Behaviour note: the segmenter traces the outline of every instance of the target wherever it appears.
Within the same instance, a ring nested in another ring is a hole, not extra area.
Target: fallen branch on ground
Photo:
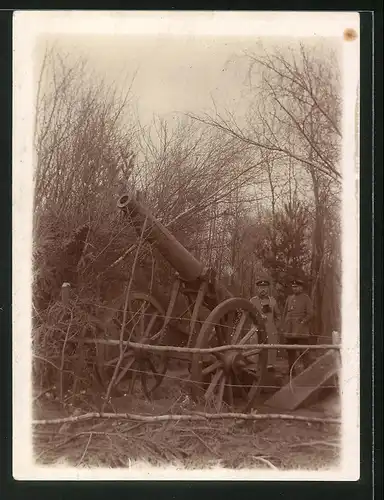
[[[240,344],[226,345],[209,348],[193,348],[173,346],[151,345],[127,341],[123,341],[122,344],[131,347],[132,349],[159,352],[198,353],[212,353],[223,352],[232,350],[239,351],[271,349],[298,350],[340,350],[342,346],[331,344],[316,344],[312,345],[286,344]],[[120,345],[120,341],[111,339],[84,339],[84,343],[91,344]]]
[[[295,443],[289,446],[292,448],[296,448],[308,446],[318,446],[320,445],[333,447],[338,448],[342,447],[341,442],[327,441],[310,441],[312,442],[307,442]]]
[[[191,421],[220,420],[227,419],[256,421],[257,420],[276,420],[299,421],[314,423],[321,423],[340,424],[342,420],[333,418],[325,418],[301,416],[282,414],[254,414],[232,413],[223,413],[213,414],[201,412],[195,412],[192,414],[185,414],[173,415],[169,414],[153,416],[149,416],[126,413],[103,413],[94,412],[81,415],[54,419],[40,420],[33,420],[31,425],[45,425],[54,424],[73,423],[97,418],[112,419],[118,420],[123,419],[149,423],[153,423],[169,421]]]

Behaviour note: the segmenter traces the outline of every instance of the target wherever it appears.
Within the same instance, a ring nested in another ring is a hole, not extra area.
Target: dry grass
[[[175,421],[151,423],[96,419],[61,425],[38,426],[34,431],[35,456],[38,464],[51,465],[64,462],[68,465],[92,468],[99,467],[115,468],[120,467],[136,467],[144,464],[160,467],[176,466],[180,468],[197,469],[219,467],[234,469],[249,468],[289,470],[313,470],[333,468],[339,458],[338,426],[325,424],[287,421],[219,421],[189,422]],[[128,411],[148,415],[189,413],[191,407],[181,386],[167,384],[160,388],[154,401],[147,401],[137,393],[133,396],[112,400],[113,411]],[[48,400],[43,396],[36,402],[35,417],[50,419],[78,413],[71,405],[63,409],[58,402]],[[84,403],[81,413],[87,408]]]
[[[41,429],[35,431],[35,450],[37,462],[41,464],[53,464],[63,459],[72,466],[99,467],[129,467],[132,463],[144,461],[151,465],[160,466],[176,464],[185,468],[196,469],[204,468],[208,465],[234,468],[275,467],[282,470],[303,469],[326,469],[331,467],[337,462],[338,454],[337,434],[330,429],[320,429],[319,426],[302,423],[282,422],[260,422],[244,425],[231,422],[193,423],[188,424],[175,422],[157,425],[127,422],[98,421],[90,423],[59,428]],[[323,439],[327,433],[327,441]]]

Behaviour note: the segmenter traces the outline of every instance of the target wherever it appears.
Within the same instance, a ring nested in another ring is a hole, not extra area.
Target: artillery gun
[[[149,396],[161,383],[166,375],[171,359],[183,360],[188,368],[189,380],[192,394],[195,399],[202,399],[219,412],[223,404],[243,409],[251,407],[260,390],[266,369],[267,351],[258,349],[205,352],[204,349],[231,345],[262,344],[267,342],[264,323],[257,309],[249,300],[233,296],[217,279],[214,270],[207,268],[188,251],[163,224],[159,222],[143,204],[134,197],[123,195],[118,201],[118,208],[130,219],[140,239],[156,248],[175,271],[175,278],[166,311],[154,297],[143,293],[131,292],[125,308],[125,299],[121,299],[121,306],[105,330],[106,339],[114,340],[115,344],[99,344],[97,369],[100,377],[106,385],[110,382],[112,372],[119,360],[119,348],[116,341],[123,335],[123,340],[137,343],[157,346],[169,345],[169,330],[177,331],[182,338],[174,339],[171,344],[197,348],[195,352],[176,352],[168,353],[145,350],[126,348],[113,388],[115,393],[125,393],[133,388],[136,380],[140,379],[145,393]],[[187,309],[175,316],[175,305],[181,296],[187,299]]]

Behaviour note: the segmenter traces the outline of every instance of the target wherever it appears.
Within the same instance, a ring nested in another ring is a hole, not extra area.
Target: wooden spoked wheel
[[[145,395],[149,398],[151,393],[161,384],[167,369],[167,354],[134,349],[123,345],[123,357],[114,380],[111,395],[115,396],[132,393],[136,383],[140,382]],[[123,340],[144,344],[160,345],[162,337],[162,330],[164,323],[164,312],[160,304],[152,297],[143,293],[133,293],[129,300],[126,313]],[[108,387],[118,364],[120,356],[120,345],[111,345],[99,344],[98,361],[98,373],[104,387]],[[110,326],[108,339],[119,341],[124,317],[124,300],[119,309],[113,317]]]
[[[254,349],[250,350],[230,350],[206,354],[202,353],[193,353],[191,371],[191,389],[196,400],[204,401],[207,408],[219,412],[226,405],[232,408],[238,408],[244,410],[251,408],[261,388],[266,370],[268,353],[266,349]],[[263,344],[268,342],[263,322],[259,313],[249,301],[239,298],[230,298],[217,306],[208,317],[199,334],[195,347],[200,348],[216,347],[228,345]]]

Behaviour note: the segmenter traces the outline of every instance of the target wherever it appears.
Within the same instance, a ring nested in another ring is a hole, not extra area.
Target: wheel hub
[[[222,357],[223,368],[225,372],[226,373],[230,373],[228,372],[232,371],[238,366],[242,365],[242,357],[240,353],[233,352],[229,351],[229,352],[223,354]]]

